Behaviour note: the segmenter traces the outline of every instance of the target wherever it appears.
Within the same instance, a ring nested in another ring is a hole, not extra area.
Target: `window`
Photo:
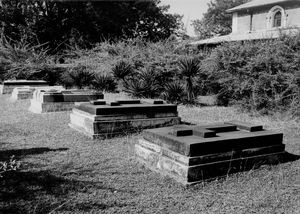
[[[273,23],[273,27],[281,27],[282,23],[282,15],[281,11],[277,11],[274,15]]]
[[[267,16],[267,20],[266,27],[271,30],[275,28],[285,28],[287,23],[287,17],[286,12],[284,8],[278,5],[273,7],[269,10],[269,12]]]

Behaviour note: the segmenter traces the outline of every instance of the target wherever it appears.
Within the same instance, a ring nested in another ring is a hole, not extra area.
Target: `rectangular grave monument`
[[[161,100],[121,100],[107,103],[106,101],[99,100],[88,103],[83,103],[75,107],[70,115],[70,127],[85,134],[91,138],[95,138],[115,135],[139,131],[140,129],[170,126],[175,125],[180,123],[180,116],[178,118],[177,105],[171,104],[167,104]]]
[[[99,92],[96,92],[88,90],[50,90],[36,89],[33,94],[33,98],[30,100],[31,104],[29,110],[34,113],[42,113],[62,111],[70,111],[74,107],[76,103],[85,102],[90,102],[88,101],[103,99],[103,94]]]
[[[14,102],[14,101],[27,99],[31,99],[33,98],[33,94],[36,89],[39,89],[47,91],[56,90],[64,90],[64,87],[62,86],[55,86],[37,87],[28,86],[25,86],[21,87],[17,87],[13,89],[12,94],[10,98],[10,101]]]
[[[253,169],[265,164],[272,164],[279,163],[283,157],[285,146],[282,142],[284,134],[266,130],[260,125],[254,125],[237,121],[232,122],[203,126],[196,126],[180,125],[169,127],[148,130],[144,130],[143,136],[135,145],[135,152],[137,159],[147,167],[161,174],[172,178],[185,185],[195,184],[204,180],[211,179],[221,176],[225,176],[232,173]]]
[[[25,86],[38,87],[42,87],[49,86],[49,85],[46,81],[42,80],[5,80],[0,86],[0,94],[11,94],[14,88],[19,87]]]

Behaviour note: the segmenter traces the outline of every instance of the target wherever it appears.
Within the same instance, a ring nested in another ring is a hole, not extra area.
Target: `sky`
[[[208,10],[207,4],[212,0],[161,0],[161,5],[170,5],[169,13],[176,13],[182,15],[184,15],[183,20],[184,25],[187,29],[187,34],[191,36],[195,36],[193,27],[190,25],[192,20],[199,19],[201,19],[203,14],[204,13]]]

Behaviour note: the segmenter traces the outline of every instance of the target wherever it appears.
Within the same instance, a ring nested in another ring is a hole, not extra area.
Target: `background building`
[[[216,37],[198,41],[193,43],[198,45],[215,44],[228,41],[237,41],[250,40],[267,39],[278,38],[282,34],[292,34],[300,30],[300,0],[254,0],[249,2],[227,10],[227,12],[232,13],[232,33],[228,35]]]

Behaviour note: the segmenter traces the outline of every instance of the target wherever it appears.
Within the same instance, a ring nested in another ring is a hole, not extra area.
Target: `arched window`
[[[282,23],[282,15],[281,11],[277,11],[274,15],[273,22],[273,27],[281,27]]]
[[[269,10],[269,12],[267,16],[267,29],[280,28],[285,28],[287,23],[287,17],[286,12],[284,8],[278,5],[273,7]]]

